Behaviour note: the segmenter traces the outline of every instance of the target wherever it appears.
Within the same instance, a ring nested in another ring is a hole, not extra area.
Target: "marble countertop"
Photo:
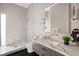
[[[49,48],[58,52],[66,56],[79,56],[79,46],[70,44],[71,45],[65,45],[62,43],[58,45],[54,45],[56,46],[50,44],[48,40],[47,39],[43,39],[39,38],[41,39],[33,39],[33,42],[38,43]]]

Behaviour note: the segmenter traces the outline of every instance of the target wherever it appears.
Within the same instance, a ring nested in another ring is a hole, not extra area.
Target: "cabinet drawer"
[[[61,54],[57,52],[56,51],[55,56],[65,56]]]
[[[51,54],[52,50],[42,45],[40,45],[40,53],[47,56],[51,56],[52,54],[52,52]]]
[[[42,51],[40,53],[41,56],[51,56],[50,52],[46,53],[48,52]]]
[[[52,56],[65,56],[53,50],[52,51]]]
[[[35,51],[40,57],[40,51],[39,51],[36,49],[34,49],[34,53]]]
[[[48,56],[46,53],[42,52],[41,51],[39,55],[42,56]]]

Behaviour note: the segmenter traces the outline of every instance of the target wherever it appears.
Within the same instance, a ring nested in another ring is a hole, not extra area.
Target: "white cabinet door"
[[[52,56],[65,56],[61,54],[53,50],[52,50],[51,54],[52,52]]]
[[[52,50],[42,45],[40,45],[40,51],[41,55],[47,56],[51,56],[52,54],[52,52],[51,54]]]

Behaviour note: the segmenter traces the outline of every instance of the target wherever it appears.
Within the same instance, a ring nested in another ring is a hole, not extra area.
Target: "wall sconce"
[[[73,21],[77,20],[76,13],[75,6],[73,4]]]
[[[73,16],[73,21],[78,19],[76,17],[76,16]]]

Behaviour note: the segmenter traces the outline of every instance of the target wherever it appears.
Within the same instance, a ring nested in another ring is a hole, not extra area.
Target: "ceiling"
[[[33,3],[15,3],[15,4],[25,8],[27,8]],[[79,9],[79,6],[78,8],[79,4],[76,4],[78,9]]]
[[[30,3],[15,3],[15,4],[25,8],[27,8],[32,4]]]

